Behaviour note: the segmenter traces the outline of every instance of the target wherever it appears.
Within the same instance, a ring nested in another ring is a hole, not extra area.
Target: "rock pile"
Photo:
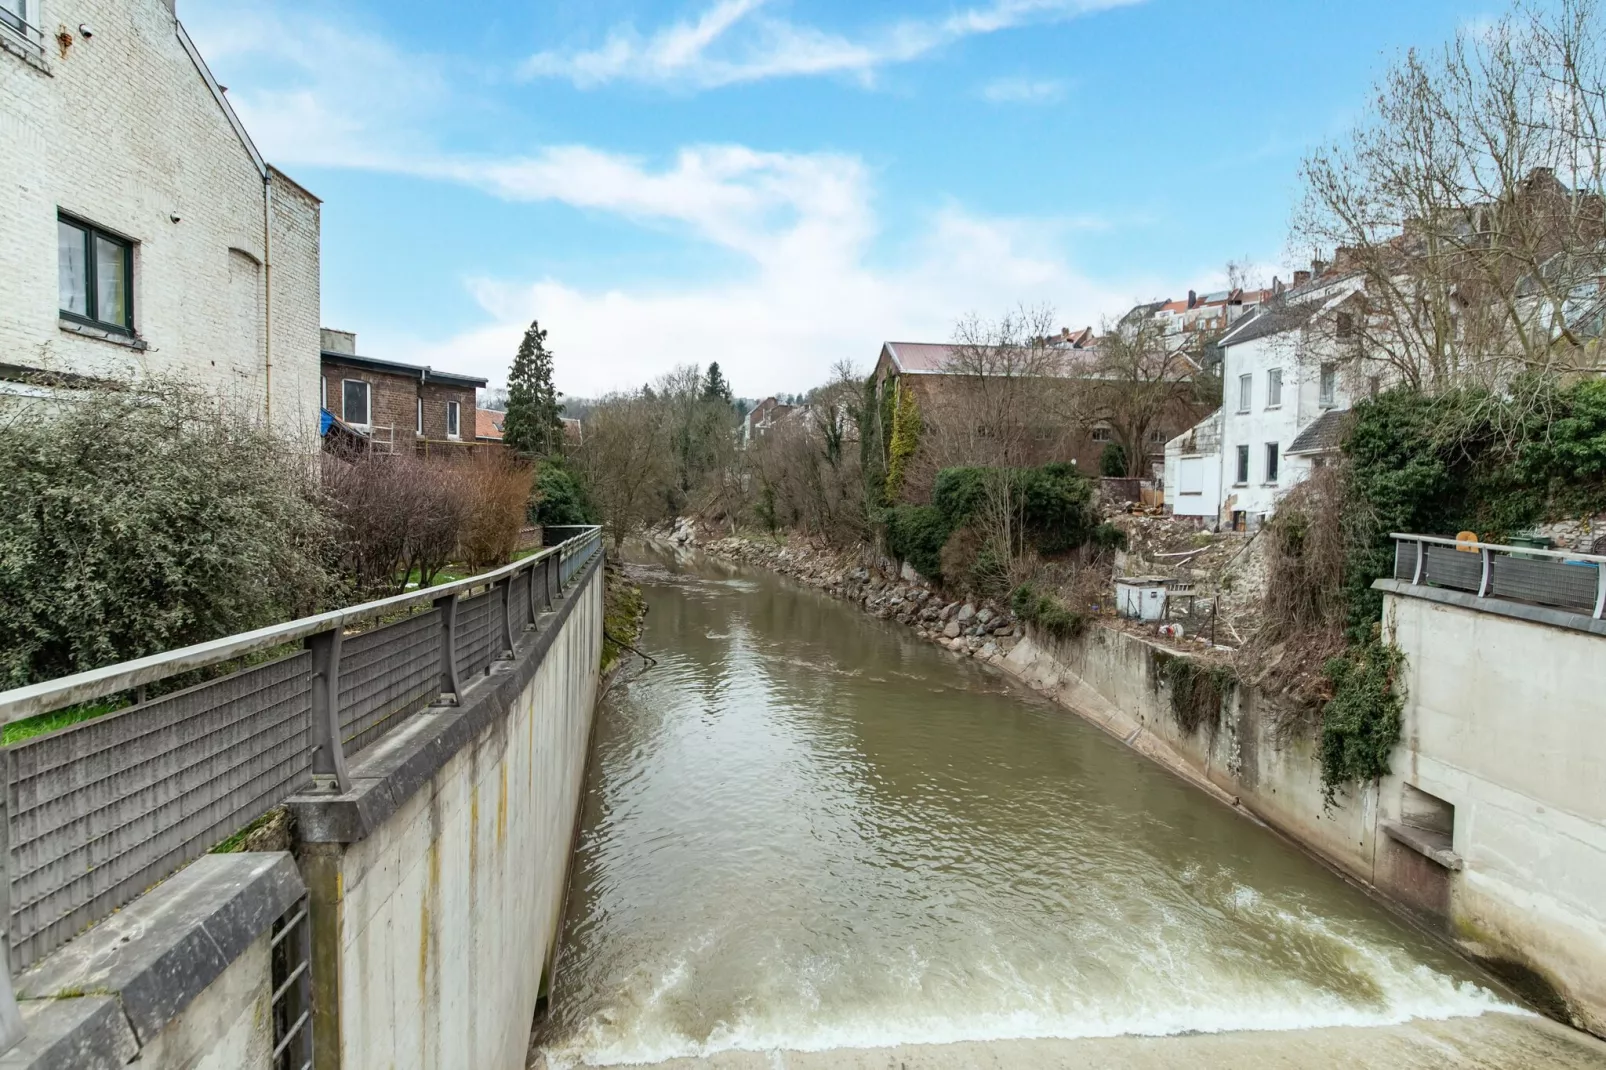
[[[942,646],[956,654],[990,662],[1005,657],[1024,634],[1024,627],[1005,608],[980,599],[950,599],[905,565],[900,569],[890,562],[814,544],[794,535],[786,543],[733,536],[702,544],[703,551],[725,559],[767,568],[856,604],[874,616],[909,626],[922,638]],[[680,544],[690,540],[680,536],[689,529],[678,526],[669,537]]]

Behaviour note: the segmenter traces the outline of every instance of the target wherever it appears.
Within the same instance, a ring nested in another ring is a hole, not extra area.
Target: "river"
[[[1512,1005],[1484,976],[1278,837],[1210,799],[1063,709],[846,605],[768,574],[661,556],[636,570],[650,610],[641,644],[659,663],[612,692],[599,715],[551,1014],[538,1039],[548,1065],[645,1063],[725,1052],[819,1052],[913,1044],[1324,1029],[1467,1018]]]

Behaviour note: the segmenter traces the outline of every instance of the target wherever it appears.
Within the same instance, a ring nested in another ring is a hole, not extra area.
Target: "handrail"
[[[594,527],[558,545],[485,573],[243,633],[0,692],[0,726],[110,694],[129,690],[191,670],[223,662],[373,618],[386,613],[455,596],[478,587],[510,580],[523,570],[534,571],[537,564],[584,539],[601,528]]]
[[[1606,564],[1606,556],[1580,552],[1551,550],[1471,541],[1461,541],[1451,538],[1392,532],[1389,536],[1397,541],[1416,542],[1469,550],[1488,550],[1526,556],[1540,556],[1570,561]]]

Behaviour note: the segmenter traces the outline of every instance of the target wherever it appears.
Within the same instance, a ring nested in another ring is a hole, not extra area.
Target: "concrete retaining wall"
[[[1405,597],[1389,596],[1386,624],[1407,657],[1405,724],[1391,776],[1324,803],[1314,731],[1289,731],[1290,711],[1251,688],[1233,687],[1215,724],[1187,733],[1174,716],[1163,666],[1172,653],[1136,635],[1100,627],[1063,643],[1030,635],[997,664],[1186,778],[1284,833],[1444,933],[1558,1017],[1606,1035],[1606,818],[1606,644],[1596,635]],[[1405,820],[1407,785],[1454,805],[1452,868],[1387,832]]]
[[[514,659],[495,663],[487,677],[467,690],[460,710],[426,713],[376,746],[351,770],[357,785],[350,796],[292,799],[300,841],[299,856],[313,901],[317,1064],[321,1069],[438,1067],[523,1068],[547,955],[556,937],[595,701],[601,640],[603,576],[595,559],[550,615],[520,642]]]

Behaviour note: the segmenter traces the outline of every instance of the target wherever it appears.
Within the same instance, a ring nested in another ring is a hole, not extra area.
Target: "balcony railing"
[[[1566,551],[1556,551],[1412,534],[1391,533],[1396,542],[1394,579],[1410,583],[1469,592],[1481,597],[1559,608],[1606,620],[1606,556]]]

